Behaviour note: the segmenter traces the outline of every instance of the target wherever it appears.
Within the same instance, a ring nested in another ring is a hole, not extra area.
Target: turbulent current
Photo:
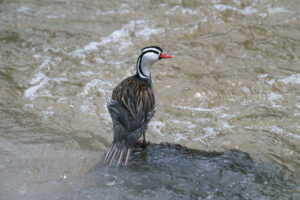
[[[147,1],[67,0],[46,1],[36,0],[0,0],[0,200],[31,199],[181,199],[300,199],[300,5],[298,1],[266,0],[223,0],[201,1],[193,0]],[[156,113],[149,125],[146,137],[152,143],[145,149],[135,149],[126,168],[105,168],[98,164],[112,141],[112,122],[106,106],[114,86],[125,78],[135,73],[136,61],[142,47],[156,45],[175,58],[157,62],[151,69],[156,98]]]

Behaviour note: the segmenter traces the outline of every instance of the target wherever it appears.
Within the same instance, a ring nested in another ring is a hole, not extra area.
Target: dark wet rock
[[[135,149],[131,157],[127,167],[114,167],[108,168],[101,165],[101,161],[88,173],[77,177],[73,177],[55,182],[56,185],[60,185],[64,188],[59,192],[55,192],[42,197],[45,199],[91,199],[89,200],[104,199],[110,200],[113,199],[138,199],[173,199],[214,199],[212,200],[225,199],[235,200],[242,199],[299,199],[300,195],[299,190],[299,182],[291,181],[289,172],[277,164],[270,161],[254,161],[248,153],[235,150],[230,150],[223,152],[212,152],[200,150],[189,149],[180,145],[167,143],[151,144],[144,149],[140,148]],[[41,199],[36,197],[31,197],[28,199]]]
[[[167,143],[152,144],[143,149],[135,149],[127,167],[113,168],[108,168],[104,167],[99,164],[89,173],[89,176],[94,176],[95,184],[99,186],[98,189],[103,190],[103,198],[120,198],[125,195],[128,199],[137,199],[141,197],[157,199],[270,199],[282,197],[287,197],[281,192],[292,189],[283,179],[283,176],[280,168],[271,164],[261,163],[255,163],[248,153],[235,150],[230,150],[223,152],[210,152],[199,150],[189,149],[180,145]]]

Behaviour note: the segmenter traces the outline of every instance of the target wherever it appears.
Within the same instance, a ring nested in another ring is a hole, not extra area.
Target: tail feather
[[[114,162],[116,159],[117,165],[116,165],[118,168],[121,164],[125,164],[123,165],[126,166],[128,162],[128,160],[132,151],[132,148],[126,146],[126,145],[118,143],[112,143],[104,158],[103,162],[105,166],[110,167]]]
[[[106,154],[104,159],[104,163],[107,163],[109,156],[110,155],[112,150],[114,146],[114,144],[110,145],[110,147]]]
[[[109,149],[107,153],[106,154],[104,161],[104,164],[107,165],[110,161],[110,159],[113,154],[115,150],[116,145],[114,144],[112,144]]]
[[[126,147],[125,146],[123,147],[118,160],[117,167],[119,166],[123,158],[124,154],[125,150],[126,152]]]
[[[124,165],[126,166],[128,162],[129,157],[132,151],[132,149],[130,148],[128,148],[126,158]]]
[[[115,145],[118,147],[116,147],[114,149],[114,154],[113,152],[111,159],[110,157],[110,162],[109,162],[108,166],[109,168],[112,163],[117,153],[118,151],[119,153],[119,146],[118,148],[119,145]]]

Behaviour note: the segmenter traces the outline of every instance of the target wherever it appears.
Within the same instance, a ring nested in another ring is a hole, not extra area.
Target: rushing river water
[[[266,0],[230,1],[225,0],[201,1],[193,0],[147,1],[65,0],[48,1],[36,0],[0,0],[0,200],[21,199],[190,199],[300,199],[300,6],[299,1]],[[135,73],[135,64],[141,48],[150,45],[158,45],[175,58],[157,62],[152,69],[152,76],[155,89],[157,104],[156,114],[150,123],[146,136],[152,143],[147,149],[134,151],[127,168],[107,169],[97,165],[112,140],[112,124],[106,105],[113,87],[124,78]]]

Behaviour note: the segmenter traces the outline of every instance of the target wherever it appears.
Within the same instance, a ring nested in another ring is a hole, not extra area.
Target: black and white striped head
[[[147,79],[151,78],[151,76],[150,67],[157,61],[161,59],[168,58],[173,58],[173,56],[170,56],[165,53],[163,53],[163,51],[160,47],[156,46],[150,46],[143,48],[139,57],[138,56],[137,65],[137,74],[140,78]]]

